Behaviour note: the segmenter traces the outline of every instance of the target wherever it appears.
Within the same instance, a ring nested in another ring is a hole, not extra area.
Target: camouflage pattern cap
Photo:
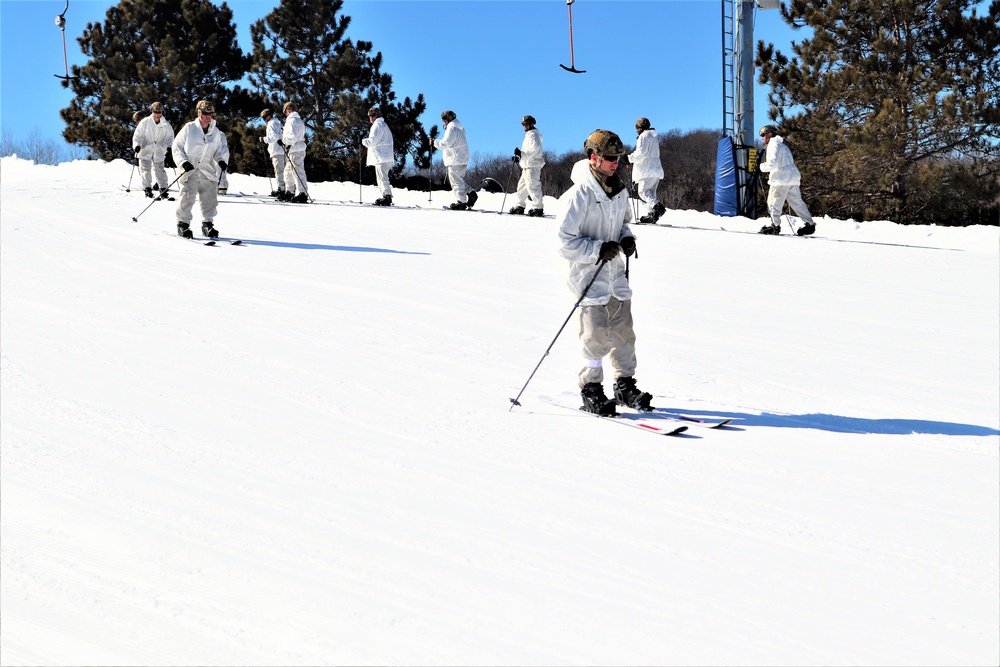
[[[584,153],[588,156],[594,153],[601,155],[623,155],[625,152],[624,146],[620,138],[616,133],[606,130],[598,129],[591,133],[584,142]]]

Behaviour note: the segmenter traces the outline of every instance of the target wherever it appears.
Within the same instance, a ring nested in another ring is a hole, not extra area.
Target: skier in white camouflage
[[[648,118],[640,117],[635,121],[635,128],[637,132],[636,150],[628,156],[629,162],[633,164],[631,179],[636,184],[639,197],[646,205],[646,214],[636,222],[640,224],[653,224],[665,213],[665,207],[659,202],[657,193],[658,185],[664,174],[660,156],[660,150],[657,131],[652,126]]]
[[[435,140],[430,140],[430,146],[442,149],[442,161],[447,170],[448,176],[456,201],[448,207],[453,210],[464,210],[471,209],[475,204],[478,198],[477,193],[469,187],[465,180],[467,168],[470,157],[466,134],[464,127],[457,119],[455,112],[451,110],[446,110],[440,115],[445,127],[444,136]]]
[[[377,187],[382,195],[374,203],[379,206],[392,206],[393,202],[391,186],[389,180],[389,170],[394,160],[393,137],[392,133],[377,107],[371,107],[368,111],[368,115],[371,125],[368,137],[362,138],[362,143],[367,149],[366,161],[368,165],[375,167]]]
[[[140,175],[144,192],[147,197],[153,198],[152,180],[155,173],[157,189],[160,191],[159,198],[168,199],[167,187],[168,183],[164,161],[174,139],[174,132],[169,122],[163,117],[164,107],[161,102],[153,102],[150,107],[151,114],[139,121],[134,132],[132,141],[135,156],[138,162]]]
[[[282,133],[283,129],[281,121],[276,118],[272,109],[268,108],[262,111],[260,115],[266,124],[265,135],[259,139],[266,147],[274,170],[277,189],[271,192],[270,196],[283,199],[286,188],[284,177],[285,166],[286,162],[282,139]]]
[[[635,238],[629,227],[633,217],[626,187],[615,173],[625,149],[618,135],[606,130],[595,130],[584,143],[589,175],[585,175],[560,197],[557,217],[561,254],[569,263],[568,287],[577,298],[590,286],[580,304],[580,336],[585,362],[577,377],[586,411],[604,415],[616,415],[615,403],[639,410],[651,410],[651,394],[638,390],[634,376],[637,364],[631,306],[632,293],[625,274],[626,265],[623,256],[630,257],[636,252]],[[608,399],[603,390],[604,374],[602,360],[608,355],[615,373],[614,399]]]
[[[176,212],[178,235],[187,238],[194,237],[189,227],[193,216],[192,210],[196,199],[198,199],[202,214],[202,234],[211,239],[219,235],[214,226],[214,220],[218,207],[218,185],[221,173],[228,167],[229,151],[221,131],[216,127],[214,104],[204,99],[196,104],[197,119],[184,125],[175,138],[172,151],[176,161],[180,162],[184,172],[179,179],[181,190]]]
[[[521,173],[517,186],[517,193],[518,203],[510,209],[509,213],[516,215],[526,214],[532,217],[540,217],[544,215],[543,205],[543,195],[540,177],[540,172],[545,163],[543,148],[543,137],[536,127],[536,121],[532,115],[526,115],[520,120],[525,133],[521,148],[514,151],[513,161],[521,167]]]
[[[760,171],[769,173],[767,202],[772,223],[759,229],[761,234],[779,235],[781,231],[781,216],[785,201],[804,223],[795,233],[800,236],[812,235],[816,229],[814,221],[801,196],[800,185],[801,175],[794,163],[790,149],[785,145],[783,137],[777,135],[777,129],[772,125],[766,125],[760,129],[759,134],[766,148],[764,161],[760,163]]]
[[[287,187],[284,197],[278,196],[279,200],[288,202],[309,203],[308,186],[304,164],[306,152],[306,142],[305,125],[297,111],[297,105],[293,102],[286,102],[283,108],[286,118],[283,129],[282,138],[286,155],[286,162],[284,178]]]

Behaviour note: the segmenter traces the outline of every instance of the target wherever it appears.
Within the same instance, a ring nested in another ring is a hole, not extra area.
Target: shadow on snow
[[[242,239],[244,245],[262,246],[308,250],[319,250],[349,252],[376,253],[382,253],[412,255],[430,255],[430,252],[405,251],[382,248],[355,246],[327,245],[323,244],[301,243],[274,241]]]
[[[991,436],[1000,435],[1000,430],[990,427],[950,422],[913,419],[867,419],[817,413],[796,415],[786,415],[770,413],[755,414],[749,413],[718,411],[700,411],[681,408],[657,408],[680,412],[689,416],[720,419],[732,418],[731,427],[760,426],[780,428],[796,428],[820,430],[837,433],[905,435],[918,434],[968,436]]]

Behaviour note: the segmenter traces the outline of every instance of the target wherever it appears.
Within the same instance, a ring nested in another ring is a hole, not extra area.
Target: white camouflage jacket
[[[306,152],[305,130],[305,126],[301,118],[297,112],[291,112],[286,118],[282,135],[283,143],[289,153]]]
[[[393,136],[387,124],[383,118],[379,117],[372,123],[369,136],[362,139],[362,143],[367,149],[366,164],[370,166],[394,162]]]
[[[175,137],[172,151],[174,160],[178,167],[182,166],[183,162],[190,162],[195,168],[194,172],[201,177],[217,181],[220,177],[219,161],[229,162],[230,157],[227,143],[213,118],[206,131],[202,129],[199,121],[195,120],[185,124]]]
[[[442,137],[434,141],[434,145],[442,150],[442,158],[444,166],[461,165],[467,165],[470,157],[464,126],[456,119],[449,122]]]
[[[163,160],[167,150],[171,145],[174,139],[174,134],[171,124],[161,117],[159,124],[155,122],[152,116],[147,116],[139,122],[133,134],[132,144],[133,148],[140,147],[139,158],[145,160],[154,159],[159,162]]]
[[[545,165],[543,149],[543,137],[537,129],[533,128],[525,133],[521,148],[521,154],[519,165],[523,168],[539,168]]]
[[[569,263],[568,288],[578,298],[596,271],[602,244],[607,241],[620,242],[623,238],[635,236],[628,225],[634,220],[627,189],[623,189],[612,197],[608,196],[595,176],[588,170],[587,177],[580,172],[581,179],[560,197],[557,223],[559,227],[560,253]],[[624,254],[620,254],[601,269],[581,305],[606,305],[611,295],[620,300],[631,299],[632,292],[625,277]]]
[[[282,139],[282,131],[283,129],[281,121],[277,118],[271,115],[271,119],[266,124],[266,130],[264,140],[268,150],[269,155],[273,157],[284,154],[284,148],[276,142]]]
[[[664,174],[660,158],[658,135],[655,129],[648,129],[639,134],[637,138],[635,151],[628,155],[628,159],[634,166],[631,177],[633,181],[638,181],[651,178],[663,178]]]
[[[785,145],[782,136],[773,136],[768,142],[766,150],[766,160],[760,164],[761,171],[770,173],[768,185],[800,185],[801,175],[794,163],[790,149]]]

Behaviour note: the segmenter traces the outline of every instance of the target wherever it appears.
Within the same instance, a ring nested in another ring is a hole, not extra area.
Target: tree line
[[[802,191],[814,213],[859,220],[888,219],[903,223],[1000,224],[1000,7],[1000,0],[992,0],[986,16],[979,16],[973,0],[791,0],[782,5],[782,18],[792,26],[812,28],[812,37],[792,44],[793,58],[762,42],[756,48],[761,82],[771,87],[769,114],[792,149],[802,175]],[[104,23],[88,24],[79,42],[89,62],[71,69],[74,98],[62,112],[65,139],[100,159],[129,159],[133,112],[162,100],[173,119],[193,118],[196,101],[210,98],[221,112],[216,120],[228,135],[233,172],[266,175],[271,167],[254,124],[265,106],[280,110],[284,100],[296,100],[310,136],[305,163],[311,181],[373,179],[361,165],[360,139],[367,134],[367,108],[377,105],[394,133],[397,159],[389,175],[400,186],[443,187],[443,170],[433,160],[426,139],[437,135],[437,125],[425,130],[419,119],[426,107],[423,96],[398,98],[373,42],[346,38],[350,17],[343,14],[343,0],[282,0],[274,10],[251,26],[251,52],[239,48],[231,8],[204,0],[123,0],[108,10]],[[717,133],[711,130],[661,132],[660,146],[665,175],[658,194],[668,208],[712,210]],[[544,194],[558,197],[569,185],[570,168],[583,155],[572,152],[547,155],[542,177]],[[472,183],[489,176],[505,184],[511,168],[510,157],[475,155],[468,171]]]
[[[776,121],[793,152],[802,175],[802,191],[813,212],[858,220],[887,219],[902,223],[973,224],[1000,224],[1000,0],[992,0],[986,16],[980,16],[973,0],[791,0],[782,4],[781,15],[791,27],[812,29],[812,37],[792,44],[792,58],[759,41],[756,60],[760,82],[771,86],[769,118]]]

